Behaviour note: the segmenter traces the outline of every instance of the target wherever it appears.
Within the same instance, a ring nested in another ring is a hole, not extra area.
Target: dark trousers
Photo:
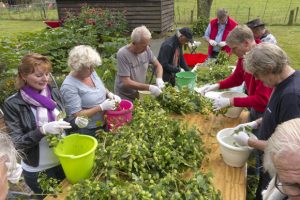
[[[61,165],[39,172],[30,172],[23,170],[23,174],[24,176],[25,182],[30,188],[34,193],[38,194],[42,194],[43,192],[41,189],[37,180],[38,180],[39,173],[44,173],[46,174],[48,178],[54,178],[60,181],[62,181],[65,177],[65,175]],[[46,196],[41,196],[37,199],[42,199]]]

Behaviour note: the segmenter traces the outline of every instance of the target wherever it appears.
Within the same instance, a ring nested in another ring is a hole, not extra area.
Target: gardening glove
[[[209,43],[211,46],[216,46],[218,44],[215,40],[211,40],[210,38]]]
[[[75,120],[75,124],[80,128],[85,128],[88,124],[89,122],[88,118],[82,117],[76,117]]]
[[[116,101],[114,100],[108,99],[107,98],[104,102],[99,105],[102,111],[110,110],[114,110],[115,109],[115,105]]]
[[[156,85],[161,89],[165,87],[164,80],[163,82],[162,78],[156,78]]]
[[[255,121],[250,122],[241,124],[240,124],[233,129],[236,130],[237,130],[241,128],[247,127],[247,126],[252,128],[253,129],[257,129],[258,127],[258,123]]]
[[[11,162],[7,162],[5,163],[8,170],[7,171],[7,178],[10,182],[14,184],[18,183],[19,180],[21,176],[22,172],[22,168],[20,164],[16,163],[16,164],[14,167]]]
[[[149,91],[150,91],[152,95],[157,96],[159,96],[162,92],[162,90],[158,87],[154,85],[150,85],[149,87]]]
[[[69,123],[65,121],[62,120],[58,121],[54,121],[47,123],[43,125],[42,126],[40,130],[42,134],[59,134],[61,133],[63,129],[68,129],[72,128],[70,124],[71,123]]]
[[[200,88],[196,88],[194,89],[196,92],[201,94],[202,95],[206,95],[204,94],[210,91],[218,90],[219,88],[219,84],[217,83],[215,84],[207,84]]]
[[[212,100],[214,101],[213,104],[213,110],[216,111],[226,107],[230,106],[230,99],[228,98],[219,97],[219,98]]]
[[[111,92],[110,91],[107,95],[109,99],[114,100],[118,103],[121,102],[121,98],[117,95],[116,95]]]
[[[233,136],[235,141],[241,146],[248,146],[248,142],[249,138],[248,134],[242,131],[237,134],[234,134]]]
[[[180,72],[184,72],[186,71],[182,68],[180,68]]]
[[[218,43],[218,46],[223,47],[227,45],[225,41],[222,41]]]

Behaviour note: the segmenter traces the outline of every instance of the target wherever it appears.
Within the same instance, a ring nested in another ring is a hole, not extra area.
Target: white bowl
[[[253,148],[246,146],[236,146],[233,144],[235,140],[233,139],[234,128],[227,128],[220,130],[217,134],[217,139],[219,143],[220,148],[223,159],[226,164],[233,167],[242,167],[246,162]],[[251,133],[250,136],[252,138],[256,138],[256,136],[255,135]]]
[[[243,107],[230,107],[225,114],[225,116],[226,116],[230,118],[238,118],[240,115],[243,109]],[[227,91],[222,93],[221,92],[220,97],[227,98],[243,97],[247,97],[247,95],[243,93],[237,92],[235,92]]]

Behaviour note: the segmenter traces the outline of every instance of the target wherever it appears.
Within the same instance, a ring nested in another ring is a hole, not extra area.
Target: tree
[[[211,7],[213,0],[197,0],[197,17],[200,18],[198,17],[203,17],[209,19],[210,17],[210,13]]]

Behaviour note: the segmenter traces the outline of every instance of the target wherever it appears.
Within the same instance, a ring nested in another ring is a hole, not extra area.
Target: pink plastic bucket
[[[123,99],[120,103],[118,108],[115,110],[110,110],[106,112],[106,121],[108,125],[109,130],[114,129],[127,123],[131,121],[132,119],[133,103],[128,100]]]

